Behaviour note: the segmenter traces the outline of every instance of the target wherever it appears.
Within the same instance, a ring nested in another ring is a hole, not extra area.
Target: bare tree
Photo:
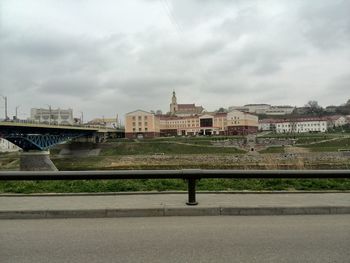
[[[310,100],[305,106],[307,109],[307,113],[313,115],[322,115],[324,111],[322,107],[318,104],[318,102],[314,100]]]

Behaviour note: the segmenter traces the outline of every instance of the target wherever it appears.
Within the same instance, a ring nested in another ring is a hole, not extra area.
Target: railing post
[[[185,203],[188,205],[196,205],[199,203],[197,202],[196,201],[196,179],[194,178],[189,178],[188,181],[188,202]]]

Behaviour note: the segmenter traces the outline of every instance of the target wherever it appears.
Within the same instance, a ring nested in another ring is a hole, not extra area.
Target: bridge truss
[[[41,151],[46,150],[55,145],[59,144],[81,137],[92,137],[96,134],[96,130],[80,129],[79,128],[75,129],[71,127],[64,128],[48,127],[19,126],[14,125],[10,123],[0,125],[0,138],[3,138],[23,149],[24,151],[37,150]]]
[[[85,136],[86,135],[82,133],[80,134],[70,134],[66,133],[68,134],[55,135],[45,134],[19,134],[21,135],[11,134],[4,137],[4,138],[14,144],[21,148],[25,151],[34,150],[47,150],[51,147],[58,144],[66,142],[79,137]]]

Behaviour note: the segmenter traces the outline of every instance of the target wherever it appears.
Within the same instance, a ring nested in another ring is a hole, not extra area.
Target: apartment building
[[[243,106],[233,106],[229,107],[229,111],[236,110],[244,112],[259,114],[265,114],[265,111],[271,108],[271,105],[267,104],[247,104]]]
[[[259,120],[258,129],[260,131],[275,131],[276,127],[276,119],[261,119],[263,120]]]
[[[209,135],[242,135],[256,133],[258,129],[258,117],[252,114],[236,110],[232,110],[228,113],[224,112],[203,112],[203,107],[192,104],[178,104],[175,91],[174,90],[171,100],[169,113],[165,115],[153,113],[141,110],[137,110],[126,114],[125,119],[125,134],[127,138],[170,136],[186,136]]]
[[[285,115],[290,114],[294,111],[295,107],[289,106],[272,106],[268,109],[266,109],[264,114],[269,115]]]
[[[328,121],[327,126],[328,124],[328,128],[333,128],[342,126],[346,124],[347,124],[347,120],[346,116],[338,115],[333,115],[335,116],[330,116],[326,117],[327,121]]]
[[[334,115],[335,116],[315,117],[306,118],[288,119],[265,119],[259,120],[259,131],[273,131],[279,133],[284,133],[295,132],[299,133],[304,132],[326,132],[328,129],[341,126],[347,124],[347,120],[346,116]]]
[[[7,140],[2,138],[0,138],[0,152],[15,152],[20,150],[20,148],[14,144]]]
[[[207,113],[202,115],[188,116],[182,116],[178,117],[172,116],[165,116],[167,115],[160,116],[160,132],[161,136],[173,136],[180,135],[184,136],[191,135],[189,136],[198,135],[225,135],[226,117],[227,113]]]
[[[32,108],[31,111],[30,118],[31,120],[36,122],[48,124],[63,125],[73,125],[74,123],[73,114],[73,110],[71,109],[54,109]]]
[[[126,114],[125,126],[126,138],[169,136],[185,136],[208,135],[240,135],[256,133],[258,129],[258,117],[250,114],[237,111],[233,111],[228,113],[207,113],[200,115],[182,116],[160,115],[155,115],[151,113],[139,110]],[[145,115],[147,120],[147,127],[145,120]],[[154,122],[154,126],[150,124]]]
[[[298,133],[317,132],[326,132],[328,127],[327,126],[327,119],[323,118],[298,118],[300,119],[286,120],[277,120],[275,124],[276,129],[276,133]]]
[[[151,138],[160,136],[160,121],[159,117],[154,115],[153,113],[141,110],[137,110],[132,112],[127,113],[125,117],[125,138]]]
[[[258,117],[255,115],[244,112],[242,112],[237,110],[233,110],[229,112],[228,112],[226,117],[227,121],[225,129],[226,131],[226,135],[240,135],[256,133],[258,130]]]
[[[243,106],[233,106],[229,107],[229,111],[236,110],[244,112],[252,113],[256,114],[275,115],[285,115],[290,114],[294,111],[295,107],[289,106],[272,106],[268,104],[247,104]]]
[[[118,118],[96,118],[88,122],[88,125],[95,125],[102,126],[108,128],[112,128],[116,129],[119,128]]]

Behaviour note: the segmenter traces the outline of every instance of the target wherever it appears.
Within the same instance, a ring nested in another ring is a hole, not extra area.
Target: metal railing
[[[103,171],[61,171],[57,172],[45,171],[36,172],[14,171],[6,171],[0,172],[0,181],[8,181],[17,180],[21,181],[30,180],[108,180],[131,179],[180,179],[187,180],[188,184],[188,198],[187,205],[197,205],[196,196],[196,182],[201,179],[217,178],[224,179],[350,179],[350,170],[216,170],[194,169],[185,169],[181,170],[125,170]]]

